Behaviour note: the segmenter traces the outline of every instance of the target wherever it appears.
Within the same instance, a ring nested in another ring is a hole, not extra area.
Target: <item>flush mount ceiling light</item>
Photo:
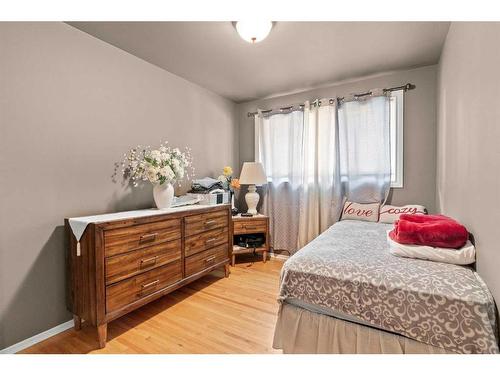
[[[273,26],[273,22],[269,21],[239,21],[235,23],[235,27],[239,35],[246,41],[253,44],[261,41],[267,37],[271,30]]]

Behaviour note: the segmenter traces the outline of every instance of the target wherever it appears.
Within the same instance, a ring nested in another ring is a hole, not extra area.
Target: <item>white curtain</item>
[[[298,248],[302,247],[328,228],[338,219],[342,206],[338,145],[338,131],[337,112],[335,103],[311,106],[306,102],[304,110],[304,124],[303,157],[300,206]],[[322,99],[321,103],[329,103],[328,99]]]
[[[264,189],[263,212],[270,216],[271,243],[275,249],[285,249],[293,253],[316,237],[339,219],[344,198],[362,203],[385,201],[389,191],[391,175],[390,152],[390,115],[389,98],[380,92],[363,98],[350,97],[342,101],[338,109],[336,101],[323,100],[312,105],[306,102],[303,109],[290,112],[264,115],[260,111],[255,117],[255,160],[263,163],[268,179],[268,184]]]
[[[285,114],[276,114],[265,118],[260,112],[255,118],[255,160],[262,163],[268,177],[268,183],[264,188],[264,199],[262,209],[264,213],[270,217],[270,228],[271,244],[274,249],[283,249],[292,252],[296,252],[299,226],[298,215],[300,208],[299,204],[300,194],[298,189],[301,185],[301,168],[303,161],[302,149],[304,113],[300,110]]]
[[[271,241],[275,249],[286,249],[292,253],[313,239],[335,222],[341,209],[340,174],[338,162],[338,127],[335,104],[320,106],[311,106],[307,102],[303,110],[264,116],[260,112],[255,118],[256,144],[255,142],[256,160],[263,163],[268,179],[263,207],[264,212],[270,216]]]
[[[390,98],[382,93],[377,96],[372,95],[364,98],[349,98],[339,106],[339,156],[341,173],[345,196],[349,200],[361,203],[384,202],[389,192],[391,179],[390,114]]]

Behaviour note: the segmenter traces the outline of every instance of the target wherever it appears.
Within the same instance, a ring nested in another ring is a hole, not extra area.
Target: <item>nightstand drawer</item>
[[[204,270],[214,265],[229,259],[228,249],[228,245],[226,244],[221,246],[215,247],[201,252],[186,258],[185,263],[185,269],[186,277],[195,274]]]
[[[228,243],[228,227],[226,226],[224,227],[204,232],[200,234],[188,237],[185,242],[185,256],[187,257],[205,250],[213,247]]]
[[[267,224],[266,220],[256,219],[251,220],[239,221],[234,221],[234,234],[259,233],[263,233],[267,232]]]

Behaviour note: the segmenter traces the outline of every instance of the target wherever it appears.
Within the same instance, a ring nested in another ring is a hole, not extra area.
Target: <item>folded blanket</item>
[[[456,221],[443,215],[408,215],[404,214],[394,224],[394,228],[389,235],[392,240],[401,244],[407,244],[420,245],[445,248],[453,248],[457,249],[463,247],[467,241],[468,237],[468,232],[466,228]]]
[[[422,259],[439,262],[461,265],[467,265],[475,262],[475,248],[470,241],[467,241],[465,245],[458,249],[440,248],[427,246],[402,244],[396,242],[391,239],[388,230],[387,239],[389,246],[389,252],[396,256],[410,258]]]
[[[433,222],[441,220],[450,220],[456,222],[455,220],[449,217],[442,215],[417,215],[407,214],[403,214],[398,218],[401,220],[405,220],[418,223],[422,223]]]
[[[202,179],[193,180],[191,187],[190,193],[196,193],[205,194],[209,193],[214,190],[219,189],[223,189],[223,185],[221,181],[208,177],[206,177]]]

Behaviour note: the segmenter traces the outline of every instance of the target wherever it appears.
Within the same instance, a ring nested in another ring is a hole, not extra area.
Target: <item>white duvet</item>
[[[439,248],[427,246],[401,244],[394,241],[389,237],[389,230],[387,233],[387,239],[391,254],[402,257],[424,259],[438,262],[462,265],[470,264],[475,262],[475,248],[469,240],[461,249],[455,249]]]

